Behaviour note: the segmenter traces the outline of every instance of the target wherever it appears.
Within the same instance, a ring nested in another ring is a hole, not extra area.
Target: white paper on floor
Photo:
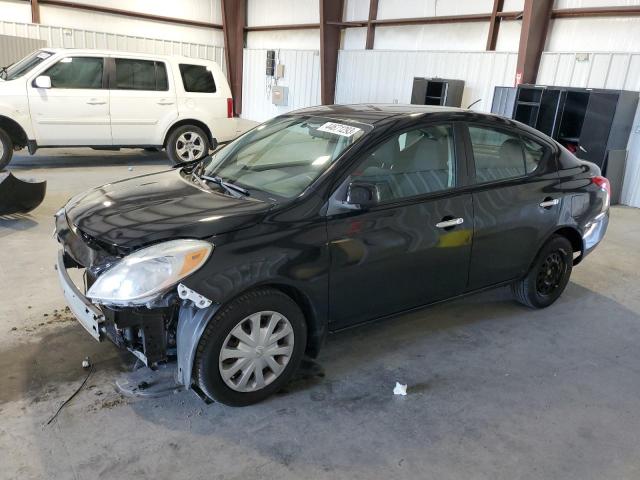
[[[407,392],[407,385],[405,384],[401,384],[397,381],[393,391],[394,395],[399,395],[406,396]]]

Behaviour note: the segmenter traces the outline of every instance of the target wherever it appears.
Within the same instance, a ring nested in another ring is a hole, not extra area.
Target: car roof
[[[159,58],[164,59],[182,59],[186,61],[210,62],[217,63],[213,60],[198,58],[188,57],[181,55],[168,55],[148,53],[102,49],[70,48],[54,48],[44,47],[39,50],[41,50],[57,54],[63,53],[102,55],[119,55],[144,59],[147,58],[155,59]]]
[[[359,122],[373,125],[384,121],[393,117],[402,116],[417,116],[423,114],[444,113],[465,112],[462,109],[453,107],[432,106],[405,104],[382,104],[366,103],[368,104],[329,105],[309,107],[294,111],[289,113],[291,115],[311,115]]]

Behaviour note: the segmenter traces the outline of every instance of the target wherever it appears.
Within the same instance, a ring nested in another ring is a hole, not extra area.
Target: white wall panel
[[[295,30],[247,32],[247,48],[252,49],[290,49],[319,50],[320,46],[320,42],[319,29],[312,29],[308,30]]]
[[[247,0],[247,26],[274,25],[309,23],[319,23],[319,0]]]
[[[0,20],[23,22],[31,22],[31,11],[29,3],[22,0],[0,0]]]
[[[289,86],[288,101],[288,106],[276,106],[271,103],[271,94],[270,87],[273,81],[265,75],[266,55],[266,50],[244,49],[242,118],[258,121],[263,121],[283,113],[305,107],[320,104],[320,64],[318,51],[298,50],[281,50],[276,53],[279,63],[284,64],[284,78],[278,80],[278,85]]]
[[[608,17],[604,18],[569,18],[551,20],[545,51],[638,51],[640,47],[640,17]]]
[[[368,17],[370,0],[345,0],[343,18],[347,21],[351,21],[368,20]]]
[[[492,12],[493,0],[384,0],[379,0],[378,11],[378,19],[385,19],[411,17],[423,17],[441,15],[460,15],[465,14],[488,13]]]
[[[640,0],[555,0],[554,4],[554,8],[558,9],[567,8],[580,8],[601,7],[624,6],[635,6],[640,5]]]
[[[485,49],[489,27],[489,22],[473,23],[435,24],[428,25],[394,26],[376,27],[374,48],[382,50],[427,50],[431,51],[438,50],[463,50],[476,51]]]
[[[640,207],[640,108],[637,109],[633,127],[628,146],[629,156],[627,160],[626,170],[621,199],[621,203],[636,207]]]
[[[344,29],[342,35],[342,44],[341,48],[347,50],[353,50],[364,49],[366,45],[366,41],[367,27],[361,28],[352,28]]]
[[[503,11],[507,12],[512,11],[522,11],[524,8],[524,0],[504,0]]]
[[[390,103],[410,103],[413,76],[439,77],[466,80],[462,104],[466,106],[479,99],[483,100],[472,108],[479,111],[490,111],[494,86],[513,85],[515,76],[517,54],[502,52],[444,52],[422,51],[352,51],[340,50],[336,91],[336,103],[358,103],[367,102]]]
[[[522,22],[518,21],[504,21],[500,23],[496,45],[496,50],[501,51],[513,52],[518,50],[521,30]],[[517,12],[518,9],[512,10]]]
[[[0,34],[24,37],[45,40],[48,47],[79,48],[90,48],[161,54],[166,55],[178,55],[215,60],[226,72],[226,67],[223,48],[218,46],[168,40],[160,38],[142,37],[95,31],[26,23],[0,21]]]

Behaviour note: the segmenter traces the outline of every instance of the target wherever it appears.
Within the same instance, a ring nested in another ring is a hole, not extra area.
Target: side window
[[[51,67],[42,75],[50,76],[52,88],[79,89],[101,89],[103,76],[103,58],[91,57],[68,57],[62,59],[57,63]]]
[[[186,92],[212,93],[216,93],[216,86],[214,81],[212,72],[204,66],[196,65],[180,64],[179,66],[184,88]]]
[[[410,197],[444,190],[455,186],[455,152],[453,130],[449,124],[439,126],[429,126],[409,131],[395,136],[370,153],[351,175],[349,182],[356,180],[377,184],[382,202],[388,202]]]
[[[544,146],[533,141],[523,137],[524,150],[525,156],[525,166],[527,173],[533,172],[538,166],[545,155],[548,148]]]
[[[123,90],[127,90],[164,91],[168,90],[166,67],[164,63],[147,60],[129,59],[125,59],[115,58],[116,74],[116,83],[115,88]]]
[[[523,140],[517,135],[486,127],[469,126],[469,131],[475,163],[476,182],[481,183],[523,176],[534,170],[541,157],[535,160],[535,154],[531,155],[531,161],[525,161],[525,149]]]

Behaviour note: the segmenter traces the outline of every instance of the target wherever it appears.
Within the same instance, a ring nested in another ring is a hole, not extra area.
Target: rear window
[[[212,93],[216,92],[216,86],[214,81],[212,72],[207,67],[199,65],[180,64],[179,67],[185,92]]]
[[[116,88],[122,90],[167,91],[168,87],[166,68],[164,63],[155,61],[132,59],[125,59],[115,58],[116,72]]]

